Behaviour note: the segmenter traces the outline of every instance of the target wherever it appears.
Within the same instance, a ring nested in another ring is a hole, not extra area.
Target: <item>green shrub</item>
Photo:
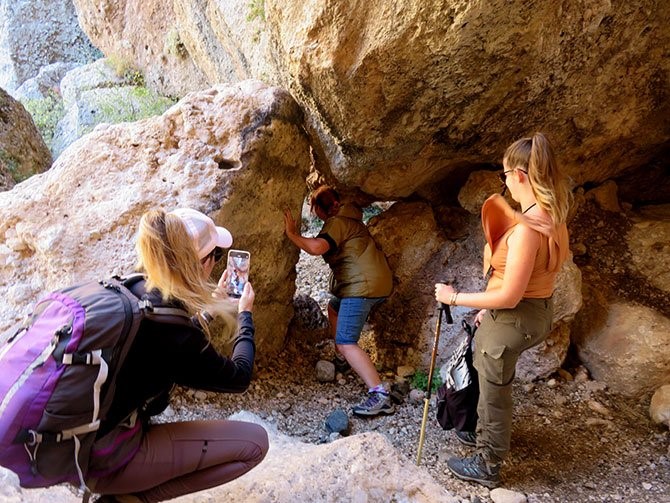
[[[418,369],[413,376],[410,383],[413,388],[425,391],[427,390],[428,374]],[[434,372],[432,378],[431,393],[434,393],[438,387],[442,384],[442,380],[438,372]]]
[[[136,87],[132,89],[131,94],[134,99],[125,100],[121,100],[114,96],[110,96],[99,104],[100,115],[98,113],[99,121],[78,132],[80,136],[89,132],[99,123],[104,122],[112,124],[127,122],[133,122],[161,114],[179,100],[177,98],[161,96],[144,87]]]
[[[112,54],[106,58],[106,62],[113,70],[117,76],[123,78],[125,82],[131,85],[141,87],[145,85],[145,81],[143,73],[133,65],[133,63],[126,58]]]
[[[250,0],[252,1],[248,4],[249,12],[247,16],[247,21],[250,22],[257,18],[264,22],[265,22],[264,0]]]
[[[22,101],[23,105],[30,114],[44,141],[50,149],[53,138],[58,123],[65,113],[63,101],[61,97],[54,91],[50,90],[43,99],[27,99]]]

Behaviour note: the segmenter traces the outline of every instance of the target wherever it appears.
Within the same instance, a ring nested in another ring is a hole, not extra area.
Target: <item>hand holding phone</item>
[[[245,285],[249,279],[250,254],[248,251],[231,249],[228,253],[227,264],[227,273],[226,292],[231,297],[237,298],[241,297]]]

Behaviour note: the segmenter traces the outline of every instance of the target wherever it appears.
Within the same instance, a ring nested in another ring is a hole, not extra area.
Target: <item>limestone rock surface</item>
[[[102,10],[94,0],[75,0],[83,27],[104,53],[120,54],[136,63],[165,88],[197,89],[200,79],[210,83],[255,77],[284,86],[293,94],[305,110],[308,128],[314,140],[317,169],[341,183],[382,199],[400,198],[438,181],[448,181],[486,165],[499,164],[506,145],[522,135],[541,129],[556,143],[559,159],[577,184],[602,181],[639,168],[659,157],[670,136],[670,103],[667,79],[670,63],[663,50],[670,42],[670,4],[636,0],[622,4],[590,0],[576,5],[545,0],[531,5],[521,0],[476,3],[459,0],[434,0],[393,3],[375,0],[348,4],[346,8],[338,0],[318,0],[307,4],[290,0],[267,0],[261,3],[186,0],[106,3]],[[185,50],[182,59],[165,52],[164,46],[175,27]]]
[[[82,64],[92,59],[95,49],[78,24],[75,7],[71,0],[52,0],[45,2],[38,0],[1,0],[0,5],[0,86],[12,92],[28,79],[37,76],[41,67],[57,62],[74,62]]]
[[[594,379],[605,383],[614,391],[629,396],[639,396],[653,391],[670,380],[670,319],[647,307],[628,303],[619,302],[610,305],[602,320],[591,319],[592,326],[585,326],[584,330],[588,332],[588,337],[577,340],[577,349],[580,359],[585,362]]]
[[[281,349],[292,310],[297,252],[284,236],[282,208],[300,206],[304,196],[304,180],[310,164],[307,140],[301,127],[303,115],[294,100],[285,92],[254,80],[230,86],[217,86],[199,93],[191,93],[161,116],[134,123],[110,126],[102,125],[67,149],[47,173],[29,179],[8,192],[0,193],[0,291],[4,300],[0,309],[0,330],[27,313],[32,303],[47,291],[77,282],[132,271],[135,263],[134,238],[140,216],[151,207],[193,207],[206,213],[233,233],[234,247],[252,252],[252,279],[256,292],[257,345],[260,359]]]
[[[51,166],[52,159],[51,154],[34,123],[32,118],[22,105],[4,90],[0,88],[0,169],[3,174],[3,178],[10,176],[13,181],[19,181],[46,170]],[[13,183],[5,183],[7,189]]]
[[[260,423],[268,432],[271,447],[261,464],[240,478],[218,487],[174,499],[174,503],[193,503],[205,501],[276,502],[301,501],[319,503],[346,501],[381,503],[390,501],[420,503],[457,503],[461,501],[441,487],[424,468],[418,467],[400,455],[383,434],[371,432],[355,435],[322,445],[308,444],[278,432],[275,427],[263,421],[256,415],[243,411],[232,415],[231,419]],[[0,498],[17,503],[74,503],[81,500],[62,485],[47,489],[24,490],[18,487],[18,477],[0,467]]]

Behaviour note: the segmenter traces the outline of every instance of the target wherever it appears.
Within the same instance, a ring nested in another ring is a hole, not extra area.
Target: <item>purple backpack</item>
[[[85,483],[92,448],[101,419],[105,417],[114,396],[116,377],[136,336],[141,320],[146,317],[167,323],[191,324],[189,315],[181,309],[160,306],[146,295],[138,297],[129,290],[137,285],[144,291],[142,274],[89,282],[53,292],[37,304],[27,323],[0,338],[0,464],[16,473],[23,488],[45,487],[69,481],[88,493]]]

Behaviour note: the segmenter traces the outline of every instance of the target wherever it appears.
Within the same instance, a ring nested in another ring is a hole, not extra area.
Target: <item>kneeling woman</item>
[[[123,446],[113,453],[100,447],[133,412],[146,406],[152,397],[166,396],[175,384],[216,392],[244,392],[250,383],[255,352],[252,313],[254,291],[248,282],[237,306],[239,328],[235,337],[232,356],[227,358],[219,354],[209,342],[208,320],[219,315],[231,335],[237,328],[234,317],[235,304],[222,292],[226,271],[216,286],[208,280],[223,247],[231,247],[232,237],[226,229],[216,226],[209,217],[192,209],[180,209],[167,213],[162,210],[150,210],[141,219],[137,245],[140,265],[147,277],[131,289],[137,294],[147,292],[193,315],[193,324],[167,324],[145,319],[118,375],[116,393],[109,413],[102,423],[89,468],[87,483],[92,491],[103,495],[97,502],[156,502],[220,485],[241,476],[261,462],[268,450],[267,432],[256,424],[227,420],[203,420],[162,424],[145,424],[138,440],[137,435],[127,439],[134,444]],[[128,459],[119,459],[119,453],[124,451]]]

